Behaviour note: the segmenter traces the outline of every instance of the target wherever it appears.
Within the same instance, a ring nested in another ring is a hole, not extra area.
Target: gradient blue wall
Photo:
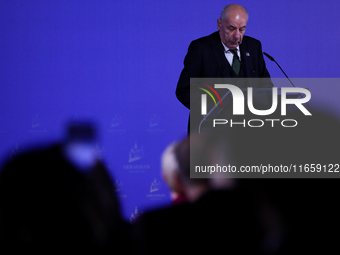
[[[178,102],[175,96],[176,85],[190,41],[217,31],[216,21],[222,8],[231,2],[219,1],[132,1],[30,0],[0,0],[0,142],[0,154],[2,160],[10,154],[14,155],[38,143],[47,143],[59,140],[64,136],[65,123],[69,120],[89,119],[94,121],[99,132],[98,147],[120,190],[116,192],[122,200],[125,215],[128,220],[137,208],[138,213],[153,207],[168,204],[170,200],[167,187],[160,179],[160,156],[167,144],[186,135],[188,110]],[[335,0],[319,1],[286,1],[238,1],[247,8],[250,16],[246,34],[261,40],[263,49],[277,60],[290,77],[339,77],[339,18],[340,2]],[[336,88],[327,94],[321,85],[320,92],[326,100],[330,98],[336,103],[340,91]],[[273,77],[284,77],[276,65],[266,60],[268,69]],[[318,93],[318,88],[314,88],[313,94]]]

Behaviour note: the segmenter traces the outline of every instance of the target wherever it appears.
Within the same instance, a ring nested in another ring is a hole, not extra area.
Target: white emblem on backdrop
[[[135,144],[131,149],[129,155],[129,163],[139,160],[144,156],[144,150],[143,146],[138,146],[137,142],[135,142]]]
[[[43,124],[41,123],[43,123],[40,116],[37,113],[32,119],[30,124],[30,128],[28,132],[31,133],[46,133],[47,131],[47,130],[43,128]]]
[[[107,131],[110,133],[125,133],[127,130],[121,126],[123,122],[121,116],[117,114],[114,114],[114,115],[109,123],[109,127]]]
[[[161,182],[159,180],[157,183],[156,177],[153,182],[151,184],[150,189],[150,193],[154,192],[159,190],[161,186]]]
[[[145,150],[143,146],[138,145],[138,144],[136,141],[135,143],[132,147],[129,152],[128,161],[129,164],[124,165],[123,168],[129,170],[130,173],[144,173],[145,171],[145,169],[150,169],[150,164],[140,163],[138,165],[138,161],[144,158],[145,152]]]
[[[133,213],[131,215],[130,219],[130,223],[132,223],[136,221],[136,219],[144,212],[139,213],[137,207],[135,207],[135,209]]]
[[[159,115],[155,114],[153,114],[150,118],[149,125],[148,129],[145,131],[152,133],[159,133],[164,132],[164,129],[160,128],[161,121],[161,117]]]
[[[157,181],[157,178],[154,178],[154,180],[151,184],[150,186],[150,190],[149,194],[146,195],[147,198],[151,200],[158,200],[163,199],[167,196],[166,195],[164,192],[160,192],[162,189],[162,181]]]

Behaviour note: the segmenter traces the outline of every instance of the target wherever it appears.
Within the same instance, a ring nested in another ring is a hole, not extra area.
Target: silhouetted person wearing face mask
[[[92,126],[85,123],[76,123],[69,126],[67,137],[62,143],[24,153],[6,163],[0,174],[0,238],[1,242],[0,249],[4,252],[23,252],[49,253],[54,251],[61,252],[67,251],[74,252],[83,252],[97,254],[111,253],[127,240],[124,223],[121,217],[119,203],[114,191],[114,186],[106,169],[97,154],[95,147],[95,134]]]

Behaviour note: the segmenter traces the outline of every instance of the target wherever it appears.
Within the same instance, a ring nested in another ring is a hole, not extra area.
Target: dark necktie
[[[232,67],[237,76],[239,75],[239,74],[241,63],[238,56],[237,51],[237,49],[234,49],[229,51],[232,52],[234,56],[233,55]]]

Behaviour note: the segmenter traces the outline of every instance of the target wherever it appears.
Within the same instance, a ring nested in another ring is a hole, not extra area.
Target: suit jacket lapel
[[[219,32],[216,32],[211,43],[212,43],[212,49],[214,53],[215,58],[218,64],[217,66],[218,66],[222,75],[221,77],[230,77],[230,75],[229,70],[230,66],[224,54],[224,49],[219,36]]]
[[[250,78],[254,76],[254,72],[255,72],[252,60],[251,50],[250,52],[249,49],[247,49],[245,45],[241,43],[240,48],[241,57],[241,61],[243,66],[243,69],[245,73],[245,77],[246,77]]]

